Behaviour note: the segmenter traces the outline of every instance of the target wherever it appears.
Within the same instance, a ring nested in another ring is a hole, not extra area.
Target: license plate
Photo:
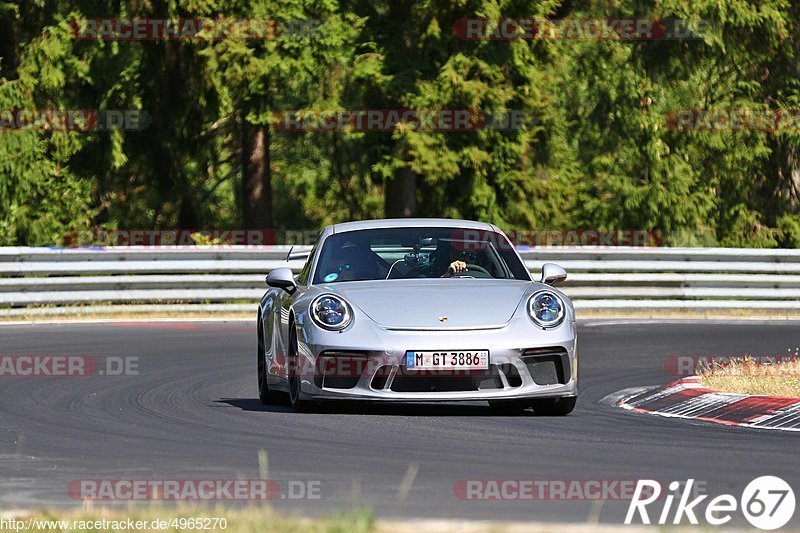
[[[410,351],[406,353],[406,368],[411,369],[433,369],[456,370],[486,370],[489,366],[489,352],[486,350],[474,350],[472,351]]]

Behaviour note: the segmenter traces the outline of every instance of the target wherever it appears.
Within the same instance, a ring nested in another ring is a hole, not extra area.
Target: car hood
[[[447,279],[395,280],[339,283],[327,285],[332,291],[339,294],[381,326],[390,329],[467,329],[501,327],[511,319],[523,298],[539,284],[527,281],[452,278]]]

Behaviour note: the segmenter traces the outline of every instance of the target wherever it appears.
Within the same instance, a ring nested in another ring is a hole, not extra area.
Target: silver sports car
[[[442,219],[396,219],[344,223],[326,227],[311,250],[298,277],[287,267],[274,269],[265,279],[270,288],[261,300],[258,313],[258,384],[261,401],[270,404],[288,395],[291,406],[305,411],[323,400],[412,401],[487,401],[499,411],[520,411],[530,407],[539,415],[566,415],[574,409],[578,390],[577,342],[574,309],[568,297],[551,286],[567,278],[565,270],[554,264],[543,264],[540,281],[535,281],[502,230],[488,223]]]

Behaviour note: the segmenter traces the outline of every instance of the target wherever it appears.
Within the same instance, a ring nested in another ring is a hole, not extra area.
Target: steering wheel
[[[471,270],[475,272],[483,273],[490,277],[492,276],[486,269],[478,265],[472,264],[467,264],[466,271],[454,272],[448,270],[447,277],[475,277],[468,274],[467,272]]]

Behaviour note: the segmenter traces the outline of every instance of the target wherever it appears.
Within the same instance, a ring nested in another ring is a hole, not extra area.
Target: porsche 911
[[[566,271],[557,265],[545,262],[536,280],[502,230],[489,223],[444,219],[397,219],[341,223],[326,227],[310,251],[292,251],[287,259],[307,258],[297,277],[289,267],[274,268],[265,279],[269,287],[258,308],[258,384],[260,399],[266,403],[287,401],[298,411],[311,410],[321,402],[340,400],[379,402],[441,402],[486,401],[498,412],[520,412],[531,408],[536,415],[567,415],[574,409],[578,392],[577,342],[574,307],[567,296],[553,286],[566,279]]]

